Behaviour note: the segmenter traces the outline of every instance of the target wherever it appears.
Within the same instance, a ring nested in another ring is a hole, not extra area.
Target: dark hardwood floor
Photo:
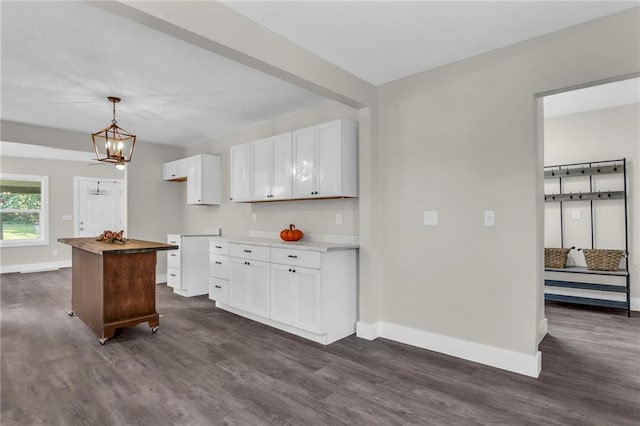
[[[326,347],[287,334],[214,308],[206,296],[188,299],[173,295],[165,285],[157,286],[161,328],[155,336],[146,324],[122,331],[104,346],[100,346],[94,333],[78,318],[69,317],[71,271],[1,275],[1,425],[250,425],[273,424],[309,425],[320,424],[378,425],[399,424],[438,425],[640,425],[640,319],[637,312],[630,320],[622,312],[548,304],[549,334],[542,343],[543,373],[538,380],[385,340],[367,341],[353,336]]]

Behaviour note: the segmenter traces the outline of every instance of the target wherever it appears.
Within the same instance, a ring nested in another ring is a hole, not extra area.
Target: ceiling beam
[[[91,0],[87,3],[227,58],[291,83],[320,95],[359,109],[376,103],[376,88],[372,85],[248,18],[217,1],[169,2],[153,2],[95,1]]]

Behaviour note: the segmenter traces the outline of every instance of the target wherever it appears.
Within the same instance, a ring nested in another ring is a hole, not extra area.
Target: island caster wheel
[[[76,314],[72,311],[69,311],[68,314],[68,316],[72,317]]]
[[[153,334],[157,333],[159,326],[154,326],[156,327],[153,327],[151,331],[153,332],[151,333],[155,333]]]
[[[106,341],[107,343],[108,338],[100,338],[99,341],[100,345],[105,345]]]

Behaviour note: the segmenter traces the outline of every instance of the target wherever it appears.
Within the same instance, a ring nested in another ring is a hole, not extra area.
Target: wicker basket
[[[597,249],[578,249],[583,251],[588,270],[611,271],[618,270],[621,260],[625,255],[625,250]]]
[[[545,248],[545,268],[565,268],[566,266],[567,256],[570,250],[571,250],[575,247],[569,248]]]

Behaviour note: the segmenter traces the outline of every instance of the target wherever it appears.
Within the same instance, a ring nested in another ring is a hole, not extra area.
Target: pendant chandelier
[[[125,164],[131,161],[135,143],[136,135],[132,134],[121,128],[117,125],[115,107],[116,103],[120,102],[121,98],[109,96],[108,99],[113,105],[113,117],[111,125],[97,132],[92,134],[93,143],[96,156],[98,161],[112,163],[120,170],[124,170]]]

